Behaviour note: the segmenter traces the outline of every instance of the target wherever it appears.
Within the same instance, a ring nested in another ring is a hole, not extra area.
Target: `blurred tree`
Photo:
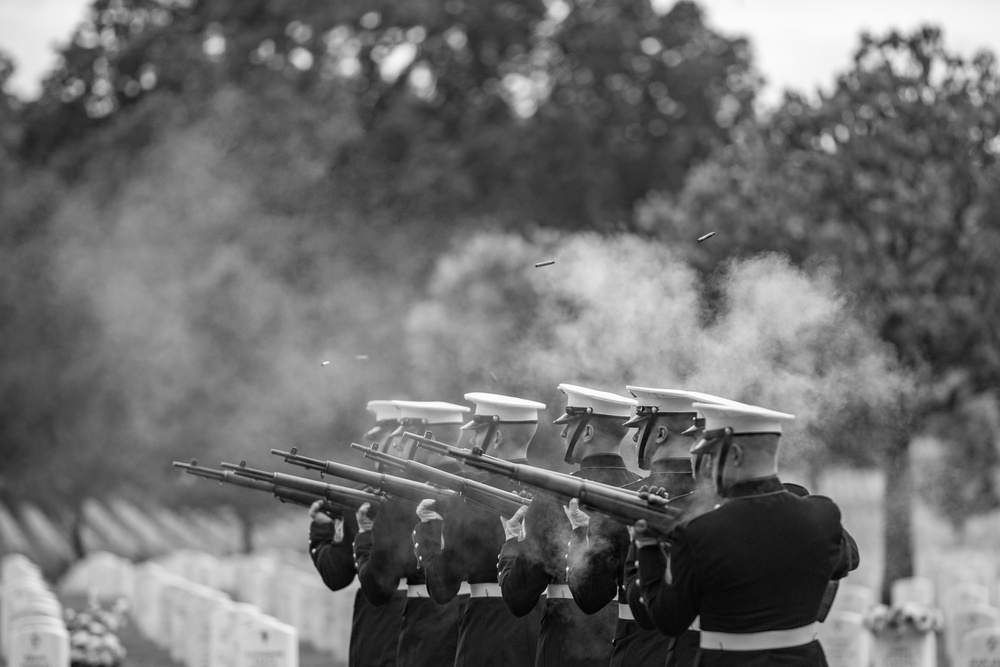
[[[987,513],[1000,507],[996,485],[996,477],[988,472],[996,471],[1000,458],[998,447],[1000,436],[1000,405],[994,392],[986,392],[960,400],[954,412],[936,415],[930,424],[930,431],[936,444],[935,455],[916,470],[917,486],[920,496],[948,520],[961,543],[964,539],[966,523],[970,515]]]
[[[679,191],[689,167],[708,155],[713,147],[729,143],[731,129],[752,115],[759,79],[752,69],[748,44],[744,39],[723,37],[708,27],[696,3],[678,1],[665,15],[654,10],[648,0],[554,3],[548,22],[540,27],[534,51],[521,60],[515,73],[527,81],[536,81],[547,90],[534,121],[525,128],[532,151],[514,173],[528,184],[533,204],[548,224],[597,228],[628,225],[633,205],[651,189]]]
[[[696,5],[682,0],[664,15],[653,10],[650,0],[569,2],[462,0],[434,3],[349,1],[336,3],[208,0],[200,3],[147,0],[95,0],[88,16],[63,51],[63,64],[47,78],[42,97],[27,110],[28,130],[22,152],[36,162],[51,160],[60,147],[77,146],[59,164],[70,175],[95,151],[90,133],[155,90],[183,94],[188,112],[197,114],[212,91],[230,82],[251,91],[267,87],[274,76],[292,81],[304,105],[353,104],[365,130],[353,137],[353,149],[332,156],[331,188],[362,206],[436,217],[439,225],[465,215],[490,215],[511,226],[544,225],[605,229],[626,226],[632,205],[652,187],[678,189],[688,168],[719,142],[727,142],[732,128],[749,113],[758,84],[745,40],[724,38],[707,28]],[[124,149],[138,150],[148,143],[152,129],[132,127]]]
[[[887,477],[886,564],[884,586],[913,571],[910,513],[913,485],[908,454],[909,441],[940,415],[955,414],[965,400],[975,400],[1000,382],[1000,300],[994,287],[1000,280],[1000,201],[994,184],[1000,179],[1000,85],[994,56],[984,52],[968,62],[947,51],[939,30],[927,27],[905,36],[893,32],[881,39],[863,36],[851,70],[840,77],[832,93],[813,103],[792,94],[764,123],[741,127],[742,137],[692,173],[682,194],[654,198],[636,214],[641,227],[667,238],[693,238],[711,230],[719,233],[688,256],[706,272],[725,257],[770,249],[783,251],[802,264],[820,257],[834,257],[885,340],[894,346],[903,361],[922,374],[921,393],[881,418],[888,431],[859,445],[878,443]],[[992,495],[988,468],[970,464],[995,458],[986,455],[967,458],[966,483]],[[991,506],[977,493],[961,511],[976,511]],[[993,448],[994,433],[966,445]]]

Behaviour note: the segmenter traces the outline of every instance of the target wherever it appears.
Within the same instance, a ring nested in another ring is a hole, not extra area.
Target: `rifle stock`
[[[487,511],[503,516],[510,517],[522,506],[528,504],[529,500],[518,495],[492,486],[432,467],[416,461],[404,459],[379,451],[375,445],[369,448],[353,442],[350,447],[362,451],[365,457],[408,472],[425,481],[458,492],[465,501]]]
[[[458,494],[451,490],[437,488],[428,484],[382,473],[365,470],[352,466],[331,461],[323,461],[300,455],[293,448],[289,453],[272,448],[271,453],[283,457],[286,462],[354,481],[390,496],[413,503],[418,503],[424,499],[432,499],[445,503],[454,499]],[[287,476],[297,480],[303,478]]]

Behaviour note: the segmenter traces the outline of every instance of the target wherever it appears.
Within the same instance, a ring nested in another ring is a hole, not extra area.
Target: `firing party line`
[[[827,665],[817,634],[842,578],[859,565],[858,545],[842,525],[835,502],[779,480],[778,455],[782,426],[795,416],[692,390],[626,386],[626,395],[565,383],[557,387],[566,398],[563,413],[556,421],[572,473],[553,472],[530,462],[545,459],[531,445],[545,403],[482,391],[464,394],[474,408],[441,401],[373,400],[366,404],[375,424],[353,448],[358,454],[357,466],[317,459],[295,449],[270,451],[284,462],[325,476],[321,479],[222,461],[220,470],[176,461],[187,473],[258,491],[310,508],[309,553],[326,587],[339,591],[358,579],[349,651],[349,666],[438,667],[442,665],[629,666]],[[636,451],[630,470],[621,452]]]

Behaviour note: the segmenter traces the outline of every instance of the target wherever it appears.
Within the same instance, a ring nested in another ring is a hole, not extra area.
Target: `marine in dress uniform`
[[[499,581],[504,599],[513,614],[523,616],[533,609],[542,595],[546,595],[539,633],[536,667],[572,666],[577,667],[606,667],[609,663],[619,605],[609,603],[615,599],[621,574],[620,560],[615,566],[613,557],[627,548],[628,537],[614,532],[626,530],[603,517],[594,516],[592,532],[585,515],[573,500],[569,509],[543,494],[537,494],[526,511],[520,509],[505,526],[507,538],[501,550],[499,560]],[[628,433],[621,424],[630,416],[635,400],[624,396],[569,384],[560,384],[559,389],[568,397],[565,412],[555,423],[564,425],[561,435],[567,443],[565,462],[580,465],[574,476],[620,486],[637,478],[625,465],[620,453],[621,440]],[[576,559],[570,563],[568,551],[574,539]],[[592,548],[593,558],[585,559],[587,545]]]
[[[692,406],[705,416],[705,431],[691,453],[703,457],[714,474],[716,490],[726,499],[721,506],[683,523],[670,534],[669,552],[637,522],[635,526],[641,596],[654,624],[667,635],[678,635],[698,616],[701,630],[698,664],[707,667],[826,666],[826,659],[817,638],[817,614],[829,581],[842,578],[859,564],[841,525],[839,508],[828,497],[796,495],[785,488],[777,476],[777,454],[782,425],[794,416],[753,406],[696,403]]]
[[[398,667],[439,667],[453,663],[458,639],[458,626],[464,595],[442,606],[430,599],[422,571],[418,568],[411,541],[413,528],[417,521],[412,503],[391,499],[383,504],[374,520],[367,516],[367,503],[357,512],[358,532],[354,540],[354,558],[361,589],[369,602],[376,606],[389,603],[394,599],[397,589],[405,585],[406,596],[398,638],[396,658]],[[399,435],[405,430],[420,430],[441,441],[455,443],[459,440],[459,428],[469,407],[437,401],[393,401],[399,410]],[[416,446],[411,440],[397,439],[394,444],[405,456],[450,472],[459,472],[457,464]]]
[[[355,594],[348,660],[349,667],[394,667],[396,663],[396,647],[406,595],[404,591],[397,591],[386,604],[375,606],[369,603],[359,588]],[[356,574],[352,545],[358,529],[356,516],[348,513],[336,521],[318,511],[323,503],[319,501],[310,508],[309,550],[311,558],[325,585],[332,590],[340,590],[351,584]],[[365,434],[365,438],[384,447],[390,439],[393,431],[399,424],[397,407],[389,400],[368,401],[367,409],[375,415],[376,425]]]
[[[503,600],[497,580],[497,556],[505,540],[505,531],[497,515],[465,503],[450,507],[444,516],[429,510],[434,501],[423,501],[416,512],[422,521],[415,529],[414,540],[417,556],[425,573],[428,591],[432,599],[443,604],[455,597],[463,580],[470,584],[471,595],[461,620],[455,666],[464,667],[532,665],[535,659],[542,605],[538,604],[529,614],[519,617],[512,614]],[[475,404],[472,420],[461,427],[472,432],[470,445],[490,455],[515,463],[525,463],[528,446],[537,428],[538,413],[546,407],[543,403],[489,393],[473,392],[465,395],[465,399]],[[504,476],[479,474],[475,479],[502,490],[517,492],[521,486]]]
[[[672,506],[683,509],[687,517],[713,508],[717,502],[714,492],[697,492],[690,452],[691,447],[695,444],[693,427],[699,416],[692,404],[699,401],[727,402],[724,398],[684,390],[642,387],[629,385],[627,389],[638,402],[634,415],[624,426],[635,429],[634,440],[637,444],[638,468],[649,471],[648,476],[627,486],[633,489],[653,488],[666,490]],[[643,667],[692,666],[700,643],[696,622],[677,637],[667,636],[657,630],[640,599],[635,545],[631,543],[625,562],[624,598],[631,616],[620,614],[611,664]]]

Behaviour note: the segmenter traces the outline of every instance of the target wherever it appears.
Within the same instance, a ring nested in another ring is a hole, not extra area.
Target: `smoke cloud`
[[[532,239],[487,233],[465,242],[442,259],[430,287],[429,299],[412,309],[409,326],[415,358],[427,362],[427,391],[458,389],[504,391],[548,402],[553,419],[565,403],[554,387],[564,381],[626,394],[625,384],[698,390],[797,415],[784,436],[783,462],[793,465],[822,456],[832,434],[843,432],[840,422],[896,405],[912,383],[887,346],[863,323],[853,298],[839,288],[831,268],[798,269],[782,256],[769,254],[731,262],[720,268],[707,286],[683,260],[683,249],[627,235],[609,238],[586,234]],[[453,371],[444,385],[435,384],[432,368],[450,367]],[[555,256],[556,264],[534,269],[535,260]],[[541,427],[535,440],[547,438]],[[557,447],[550,432],[548,447]],[[548,451],[553,462],[560,452]],[[709,303],[706,294],[719,295]]]

